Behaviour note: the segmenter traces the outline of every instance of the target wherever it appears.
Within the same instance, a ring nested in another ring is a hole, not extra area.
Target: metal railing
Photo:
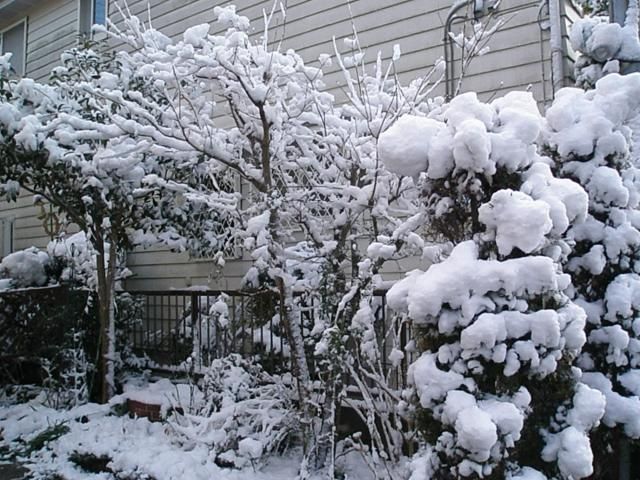
[[[145,354],[158,367],[185,367],[187,359],[196,370],[208,365],[215,359],[234,353],[259,361],[266,370],[274,372],[289,370],[290,366],[289,348],[283,326],[280,321],[277,295],[270,291],[255,293],[240,291],[198,290],[167,290],[163,291],[128,291],[141,305],[142,317],[131,332],[132,345],[136,352]],[[391,383],[397,386],[403,386],[408,360],[394,366],[387,357],[393,347],[404,348],[410,336],[406,326],[400,333],[400,337],[391,335],[393,317],[386,306],[385,291],[376,291],[372,307],[375,318],[374,325],[381,355],[381,367],[389,376]],[[294,313],[301,326],[304,338],[308,338],[314,327],[320,305],[317,297],[297,293],[294,297]],[[313,369],[313,345],[309,343],[307,351],[309,363]]]

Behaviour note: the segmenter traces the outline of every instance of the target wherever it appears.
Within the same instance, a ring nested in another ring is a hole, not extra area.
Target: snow
[[[575,65],[576,77],[576,83],[580,86],[592,87],[599,79],[611,73],[634,71],[633,65],[640,60],[640,40],[638,34],[638,5],[636,0],[630,0],[628,4],[624,25],[608,22],[606,17],[587,17],[577,20],[572,26],[570,33],[570,40],[572,48],[581,54]],[[626,68],[631,65],[631,69]]]
[[[606,397],[606,407],[602,422],[609,427],[613,427],[619,424],[623,426],[625,434],[633,438],[640,438],[640,398],[636,396],[624,396],[613,390],[613,386],[610,380],[603,374],[599,372],[585,372],[582,376],[582,381],[590,387],[598,390]]]
[[[434,355],[425,353],[409,366],[409,370],[407,375],[409,383],[415,385],[421,405],[427,408],[433,400],[438,400],[444,397],[451,391],[456,389],[462,385],[465,380],[463,376],[453,371],[446,371],[437,367]]]
[[[49,278],[46,272],[50,259],[46,253],[33,247],[25,250],[14,252],[4,257],[0,263],[0,278],[4,279],[6,286],[11,281],[10,285],[15,288],[39,286],[43,286],[47,283]]]
[[[494,174],[498,165],[512,171],[529,166],[537,156],[534,143],[539,137],[543,123],[535,101],[529,92],[511,92],[489,104],[480,102],[475,93],[469,92],[455,97],[450,103],[443,106],[443,113],[430,118],[408,115],[401,116],[391,127],[381,134],[378,146],[379,156],[387,168],[396,174],[416,177],[424,171],[430,179],[445,178],[454,168],[489,176]]]
[[[570,281],[567,275],[557,273],[551,259],[543,256],[533,256],[503,261],[491,260],[479,260],[477,246],[474,242],[469,241],[458,244],[445,261],[433,265],[424,273],[415,272],[392,287],[387,294],[387,299],[391,308],[401,310],[404,305],[411,318],[419,324],[438,322],[437,316],[445,304],[462,309],[461,321],[464,325],[483,309],[482,297],[488,292],[504,289],[521,294],[527,293],[533,295],[549,290],[566,287]]]
[[[569,426],[551,438],[547,440],[547,444],[543,450],[542,458],[547,461],[552,461],[557,460],[558,466],[561,472],[565,478],[574,478],[578,479],[590,476],[593,472],[593,456],[588,435],[572,426]]]
[[[116,479],[109,473],[93,474],[80,469],[68,459],[72,452],[89,453],[99,456],[105,455],[112,459],[108,467],[122,475],[150,476],[158,480],[207,479],[212,477],[227,480],[264,480],[276,478],[295,478],[299,465],[298,455],[291,455],[280,458],[275,457],[259,472],[250,467],[239,470],[219,468],[206,446],[197,446],[191,449],[184,449],[177,446],[166,426],[161,423],[151,423],[145,419],[133,419],[111,415],[105,406],[89,404],[80,409],[63,412],[59,412],[35,405],[25,405],[0,409],[0,424],[3,429],[5,442],[32,438],[50,425],[63,422],[69,427],[70,431],[58,439],[49,443],[46,448],[33,454],[27,461],[26,466],[34,473],[46,476],[55,472],[69,480]],[[249,455],[257,453],[257,445],[247,442],[242,444]],[[11,428],[21,417],[19,429]]]
[[[581,383],[578,387],[573,399],[573,408],[568,412],[567,419],[568,424],[582,431],[589,431],[598,425],[605,413],[606,399],[604,395],[599,391]]]
[[[547,480],[547,477],[538,471],[532,468],[528,467],[523,467],[519,472],[515,473],[511,473],[507,475],[507,480]]]
[[[422,172],[426,171],[429,165],[429,154],[431,139],[436,136],[444,126],[435,120],[413,115],[403,115],[392,126],[381,134],[378,143],[378,154],[389,171],[404,176],[416,177]]]
[[[481,121],[477,119],[467,119],[459,125],[453,139],[453,156],[456,166],[464,170],[480,173],[487,171],[489,173],[493,172],[494,167],[490,161],[491,147],[491,142],[488,136],[485,124]]]
[[[531,253],[544,245],[547,235],[551,230],[553,225],[550,216],[550,206],[545,202],[533,199],[525,193],[509,190],[501,190],[493,194],[491,200],[480,207],[478,220],[487,226],[487,231],[494,233],[500,255],[509,255],[515,247],[526,253]]]
[[[569,479],[591,475],[593,458],[587,432],[601,422],[610,427],[621,423],[629,436],[640,436],[640,400],[613,390],[620,385],[636,396],[640,390],[640,319],[640,267],[633,255],[640,248],[639,175],[629,160],[640,101],[640,75],[606,75],[593,90],[563,89],[543,119],[531,93],[513,92],[486,104],[470,91],[445,104],[439,101],[400,105],[398,99],[414,97],[389,91],[384,69],[355,86],[346,67],[363,65],[363,52],[336,59],[345,76],[349,104],[335,109],[333,96],[320,91],[322,71],[305,65],[294,52],[269,51],[269,36],[251,42],[248,19],[229,7],[215,7],[216,20],[229,31],[214,36],[208,23],[191,27],[176,42],[134,19],[128,19],[130,31],[111,33],[132,48],[118,54],[119,75],[103,72],[82,87],[109,125],[67,111],[50,123],[46,116],[65,104],[45,87],[26,79],[15,84],[18,103],[0,106],[0,123],[25,150],[45,149],[51,161],[77,165],[82,188],[81,205],[111,207],[114,197],[141,204],[157,191],[161,209],[182,218],[190,229],[198,227],[206,212],[229,215],[231,235],[242,240],[254,262],[245,280],[257,287],[282,283],[286,291],[341,288],[335,279],[351,266],[345,290],[329,292],[338,312],[318,320],[305,344],[299,331],[290,334],[298,342],[282,349],[296,352],[301,382],[309,380],[303,348],[313,344],[321,361],[331,361],[348,301],[359,297],[358,311],[344,322],[357,347],[358,362],[336,360],[371,383],[384,380],[374,368],[386,357],[396,368],[407,358],[410,388],[402,394],[442,426],[434,445],[424,446],[411,463],[412,480],[426,480],[444,457],[455,458],[451,476],[487,476],[509,456],[536,407],[527,388],[575,360],[586,341],[603,352],[607,366],[626,367],[625,373],[606,375],[574,368],[566,385],[570,392],[546,426],[534,426],[547,443],[541,455]],[[4,409],[0,420],[7,442],[36,433],[52,420],[69,422],[71,431],[32,458],[34,469],[60,468],[70,480],[83,477],[68,461],[68,452],[79,449],[112,455],[112,466],[122,472],[158,478],[269,478],[293,477],[297,472],[296,460],[284,458],[252,470],[269,452],[276,451],[283,434],[297,420],[288,386],[246,366],[239,358],[215,362],[204,378],[207,389],[161,380],[149,385],[127,384],[113,403],[128,399],[161,405],[169,420],[164,425],[117,417],[105,407],[96,408],[86,427],[70,413]],[[389,290],[386,301],[402,320],[437,337],[416,358],[396,344],[381,350],[369,288],[380,284],[380,264],[420,252],[433,265],[409,273]],[[0,265],[0,289],[21,283],[46,284],[46,261],[78,251],[62,278],[94,276],[95,256],[87,237],[77,236],[48,245],[49,256],[32,250],[6,257]],[[636,55],[637,24],[622,27],[587,20],[576,22],[571,41],[596,61],[608,62],[597,75]],[[476,224],[448,243],[425,247],[421,229],[465,203]],[[192,231],[185,237],[174,227],[158,232],[161,216],[131,227],[131,243],[163,242],[178,250],[199,239]],[[157,158],[178,158],[182,169],[198,171],[215,188],[205,192],[164,179]],[[585,300],[563,268],[579,275],[617,274],[602,298]],[[220,128],[212,91],[221,94],[243,128]],[[121,83],[133,76],[169,95],[160,102],[139,92],[122,92]],[[229,303],[220,296],[206,314],[223,327],[229,322]],[[518,384],[516,389],[484,388],[483,379],[490,371]],[[542,473],[510,464],[507,479],[540,480]],[[238,178],[251,190],[249,202],[219,186],[228,179],[235,186]],[[257,159],[267,134],[271,147],[261,165]],[[117,227],[110,216],[96,219],[107,232]],[[597,357],[584,355],[578,365],[595,369]],[[215,465],[216,456],[239,467],[235,472]],[[217,216],[214,229],[205,230],[207,240],[221,235]],[[375,239],[360,223],[376,221]],[[344,41],[352,50],[360,49],[356,35]],[[391,392],[388,412],[395,412],[397,397]],[[400,60],[400,48],[394,45],[392,62]],[[195,214],[181,207],[195,201]],[[16,187],[8,182],[1,187],[10,194]]]
[[[472,406],[461,410],[457,416],[455,423],[455,428],[457,435],[457,441],[459,445],[470,453],[469,457],[475,461],[483,462],[489,459],[491,449],[498,439],[496,426],[489,414],[482,410],[476,406]]]
[[[186,44],[190,44],[195,47],[199,47],[203,45],[203,40],[205,40],[209,32],[210,28],[210,24],[202,24],[187,28],[183,34],[183,39]]]

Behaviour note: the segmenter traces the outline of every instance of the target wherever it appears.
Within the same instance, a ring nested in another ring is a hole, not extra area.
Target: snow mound
[[[43,286],[47,284],[49,278],[46,270],[50,261],[49,256],[44,252],[33,247],[25,250],[15,252],[4,257],[0,263],[0,278],[11,281],[12,288],[36,287]]]

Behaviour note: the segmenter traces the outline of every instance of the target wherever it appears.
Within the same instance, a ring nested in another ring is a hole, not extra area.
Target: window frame
[[[83,25],[82,13],[82,8],[83,0],[77,0],[77,30],[81,41],[83,39],[91,39],[95,38],[95,34],[92,30],[92,26],[94,25],[95,13],[95,4],[97,0],[85,0],[90,2],[89,17],[89,31],[82,31]],[[104,0],[105,8],[105,21],[104,26],[107,27],[109,16],[109,8],[110,0]]]
[[[0,258],[3,258],[8,255],[15,251],[15,218],[11,217],[0,217],[0,241],[1,239],[0,247]]]
[[[28,20],[28,16],[26,16],[8,26],[0,31],[0,54],[4,54],[4,37],[5,33],[15,28],[22,23],[23,27],[23,45],[24,49],[22,57],[22,72],[20,76],[26,76],[27,58],[27,40]],[[14,58],[12,55],[12,60],[11,62],[13,67]],[[16,70],[17,75],[17,70],[14,66],[14,70]]]

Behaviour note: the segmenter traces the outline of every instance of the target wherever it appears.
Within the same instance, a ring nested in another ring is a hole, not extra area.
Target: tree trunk
[[[97,269],[98,311],[100,330],[100,362],[99,369],[101,373],[100,384],[100,402],[105,403],[114,395],[114,369],[113,358],[115,351],[115,317],[114,302],[116,249],[113,239],[109,246],[109,256],[106,255],[104,237],[96,235],[95,242],[97,253]]]

